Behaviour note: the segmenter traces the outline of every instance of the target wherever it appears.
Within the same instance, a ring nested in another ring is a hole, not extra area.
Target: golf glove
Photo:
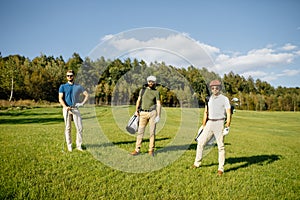
[[[229,134],[229,129],[231,128],[227,127],[225,129],[224,127],[223,134],[224,136]]]
[[[76,102],[75,107],[79,108],[77,107],[82,107],[83,105],[83,103],[77,103]]]
[[[158,123],[160,121],[160,117],[158,116],[157,116],[154,121],[156,122],[154,123]]]

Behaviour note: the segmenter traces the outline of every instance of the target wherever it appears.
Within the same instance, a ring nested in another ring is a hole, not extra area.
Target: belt
[[[72,106],[68,106],[72,109],[78,109],[78,107]]]
[[[212,121],[217,121],[224,120],[224,118],[220,119],[208,119]]]
[[[146,112],[150,112],[154,110],[155,109],[150,110],[149,108],[149,110],[141,109],[141,111]]]

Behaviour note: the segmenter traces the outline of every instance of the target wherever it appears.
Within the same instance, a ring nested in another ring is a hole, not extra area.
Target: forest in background
[[[5,57],[0,56],[0,99],[11,101],[24,100],[26,99],[36,101],[58,102],[58,90],[60,85],[66,82],[65,74],[67,69],[73,69],[77,73],[76,82],[84,86],[91,95],[90,103],[98,105],[123,105],[134,104],[137,98],[138,92],[146,82],[146,76],[153,75],[157,76],[158,88],[161,94],[163,106],[174,107],[200,107],[204,106],[205,98],[210,94],[207,85],[212,79],[218,79],[222,81],[223,87],[223,93],[231,99],[236,98],[240,101],[232,102],[237,109],[263,111],[263,110],[276,111],[300,111],[300,88],[274,87],[267,82],[258,79],[254,80],[251,76],[246,78],[232,72],[221,76],[213,72],[208,71],[205,67],[201,68],[190,66],[186,68],[182,67],[168,65],[164,63],[153,62],[148,64],[142,60],[133,59],[119,60],[121,59],[107,60],[103,57],[93,61],[88,58],[82,59],[79,54],[75,53],[66,61],[61,57],[46,56],[42,54],[31,60],[23,56],[17,55],[12,55]]]

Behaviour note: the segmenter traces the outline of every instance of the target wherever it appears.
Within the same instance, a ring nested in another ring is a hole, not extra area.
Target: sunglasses
[[[212,90],[219,90],[219,87],[211,87]]]
[[[73,77],[73,75],[67,75],[67,77]]]

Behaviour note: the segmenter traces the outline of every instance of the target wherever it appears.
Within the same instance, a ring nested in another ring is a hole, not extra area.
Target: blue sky
[[[221,1],[223,0],[198,1],[188,0],[184,1],[160,0],[147,1],[139,0],[118,1],[114,0],[105,1],[87,0],[53,0],[49,1],[29,0],[2,0],[0,4],[1,29],[0,36],[0,51],[3,56],[18,54],[32,59],[42,53],[51,56],[57,57],[61,55],[67,60],[74,52],[79,53],[82,58],[88,57],[95,47],[101,48],[105,42],[114,40],[114,44],[123,45],[125,39],[127,47],[122,48],[129,51],[146,43],[157,42],[150,35],[145,42],[134,35],[141,29],[147,27],[154,27],[160,30],[178,34],[178,37],[167,37],[161,44],[171,51],[175,51],[185,57],[195,56],[194,46],[182,45],[182,38],[186,42],[187,38],[179,36],[186,36],[202,47],[213,61],[214,65],[207,68],[221,75],[232,71],[246,77],[250,75],[255,79],[265,80],[275,86],[300,87],[300,1],[294,0],[255,0],[251,1],[233,0]],[[116,41],[116,36],[123,32],[132,34],[123,39],[123,43]],[[155,59],[156,54],[151,51],[147,51],[149,58]],[[145,54],[140,53],[133,54],[143,59]],[[135,45],[128,43],[133,40]],[[159,37],[164,37],[162,33]]]

